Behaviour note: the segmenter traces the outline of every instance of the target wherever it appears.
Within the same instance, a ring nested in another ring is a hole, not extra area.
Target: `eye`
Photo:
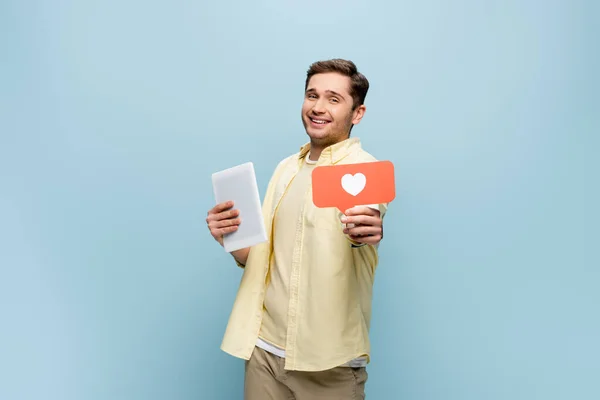
[[[331,98],[330,100],[332,101],[330,102],[337,103],[340,101],[336,98]]]
[[[309,99],[315,99],[316,97],[316,95],[314,94],[308,94],[307,97]]]

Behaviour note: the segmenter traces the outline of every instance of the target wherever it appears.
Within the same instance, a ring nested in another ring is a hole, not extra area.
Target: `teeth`
[[[314,122],[320,124],[325,124],[327,121],[320,120],[310,119]]]

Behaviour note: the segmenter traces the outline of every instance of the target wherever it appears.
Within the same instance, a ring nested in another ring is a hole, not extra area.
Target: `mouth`
[[[326,125],[330,123],[331,121],[324,119],[317,118],[313,117],[308,117],[311,122],[311,125],[318,126],[316,127],[321,127]]]

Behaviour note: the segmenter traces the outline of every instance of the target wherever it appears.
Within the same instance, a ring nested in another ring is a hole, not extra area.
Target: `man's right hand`
[[[239,210],[233,208],[233,201],[229,201],[218,204],[209,211],[206,220],[208,227],[213,238],[223,247],[223,235],[237,231],[241,221],[239,217]]]
[[[209,211],[206,220],[208,227],[213,238],[223,247],[223,236],[230,233],[237,231],[241,222],[239,210],[233,208],[234,204],[233,201],[230,201],[218,204]],[[240,265],[245,266],[249,254],[250,248],[248,247],[231,252],[231,254]]]

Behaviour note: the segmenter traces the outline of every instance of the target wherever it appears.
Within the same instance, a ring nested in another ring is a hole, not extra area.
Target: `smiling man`
[[[245,400],[280,400],[344,399],[365,398],[366,366],[370,359],[369,333],[373,281],[378,261],[378,246],[383,236],[383,219],[388,204],[357,206],[341,214],[334,208],[316,208],[312,202],[311,173],[318,166],[369,162],[377,160],[362,148],[359,138],[350,138],[351,129],[366,115],[364,101],[369,88],[368,81],[351,61],[336,59],[312,63],[307,73],[301,117],[309,142],[279,163],[269,183],[262,208],[270,241],[252,247],[232,252],[236,264],[245,269],[222,344],[223,351],[245,360]],[[223,245],[223,235],[234,232],[242,222],[234,204],[227,202],[217,205],[209,211],[206,221],[214,239]]]

